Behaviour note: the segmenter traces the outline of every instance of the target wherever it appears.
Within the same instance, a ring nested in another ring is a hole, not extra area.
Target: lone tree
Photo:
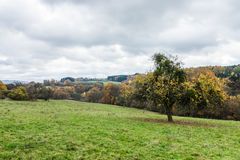
[[[153,56],[155,67],[153,74],[148,74],[153,78],[148,78],[148,99],[152,101],[155,105],[162,107],[161,109],[164,109],[166,114],[167,114],[169,122],[173,122],[172,113],[173,115],[173,107],[174,105],[178,100],[181,94],[181,90],[182,86],[186,80],[186,75],[182,67],[181,68],[181,63],[177,61],[177,58],[171,56],[167,56],[163,54],[159,53],[158,53]]]
[[[40,90],[39,88],[39,93],[38,98],[40,99],[44,99],[45,101],[49,101],[49,100],[52,96],[52,90],[49,88],[45,86],[41,86]]]

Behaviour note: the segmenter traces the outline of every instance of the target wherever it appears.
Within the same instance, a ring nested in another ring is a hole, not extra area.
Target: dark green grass
[[[206,159],[240,160],[240,122],[197,119],[190,118],[174,117],[175,124],[166,123],[165,116],[150,112],[140,110],[100,104],[83,103],[71,101],[57,101],[43,102],[45,101],[31,102],[0,101],[0,159],[31,159],[35,160],[40,159],[106,159],[145,159],[149,160],[154,159],[197,159],[201,160]]]

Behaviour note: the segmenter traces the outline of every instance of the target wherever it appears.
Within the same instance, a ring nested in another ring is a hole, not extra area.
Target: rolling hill
[[[160,115],[156,113],[135,109],[109,105],[78,102],[74,101],[56,101],[52,100],[49,102],[42,101],[32,102],[0,100],[0,159],[107,159],[186,159],[215,159],[240,159],[240,122],[234,121],[228,121],[174,117],[175,121],[173,124],[167,123],[165,115]]]

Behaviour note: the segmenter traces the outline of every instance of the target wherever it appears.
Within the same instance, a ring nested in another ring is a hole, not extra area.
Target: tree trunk
[[[168,122],[173,122],[172,114],[168,114],[167,116],[168,118]]]
[[[168,118],[168,122],[173,122],[172,113],[173,115],[172,111],[173,105],[169,105],[171,106],[167,107],[167,112],[166,113]]]

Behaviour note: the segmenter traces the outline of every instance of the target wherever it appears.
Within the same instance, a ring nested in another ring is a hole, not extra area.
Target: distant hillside
[[[129,80],[134,78],[136,76],[141,74],[139,73],[134,73],[136,74],[128,75],[116,75],[108,76],[107,79],[109,81],[117,82],[121,82]]]
[[[16,84],[20,83],[24,84],[29,83],[28,81],[24,81],[14,80],[0,80],[5,84]]]
[[[114,75],[112,76],[108,76],[107,79],[108,81],[121,82],[127,80],[129,75]]]
[[[199,67],[193,68],[189,68],[187,69],[200,70],[207,69],[213,71],[216,75],[217,77],[222,78],[232,78],[239,79],[240,77],[240,65],[234,65],[230,66],[209,66]]]

